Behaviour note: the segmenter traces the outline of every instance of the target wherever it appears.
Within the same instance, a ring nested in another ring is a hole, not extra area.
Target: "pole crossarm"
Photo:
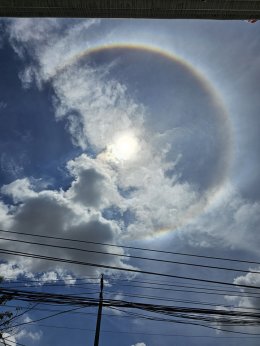
[[[173,19],[241,19],[260,19],[260,0],[181,0],[86,0],[0,0],[0,17],[51,17],[84,18],[150,18]]]

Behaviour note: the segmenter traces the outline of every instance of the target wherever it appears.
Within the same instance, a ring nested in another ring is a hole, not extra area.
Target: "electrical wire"
[[[244,318],[252,318],[257,319],[260,325],[260,313],[255,313],[246,311],[226,310],[221,309],[215,310],[204,308],[194,308],[175,306],[171,306],[159,305],[135,302],[131,302],[122,300],[108,299],[104,299],[103,302],[104,306],[111,307],[109,306],[141,309],[146,310],[151,312],[178,313],[194,313],[200,315],[206,314],[209,315],[217,316],[239,317],[239,319]],[[4,294],[9,295],[16,299],[20,299],[25,301],[42,302],[58,303],[62,305],[70,303],[69,304],[88,307],[93,306],[98,306],[99,300],[94,298],[86,297],[81,297],[73,295],[54,294],[46,293],[42,293],[30,291],[25,291],[1,289],[0,293]]]
[[[255,293],[250,290],[249,292],[243,292],[235,290],[231,290],[214,288],[206,288],[203,286],[197,286],[173,284],[168,282],[156,282],[137,280],[127,280],[113,279],[109,279],[109,283],[115,282],[117,286],[122,287],[126,287],[165,291],[184,292],[202,294],[223,296],[224,295],[231,295],[237,297],[260,298],[259,293]],[[38,283],[42,281],[36,280],[31,280],[29,281],[24,281],[2,282],[1,285],[12,285],[11,288],[22,288],[33,287],[37,288],[50,287],[52,288],[61,287],[73,289],[71,288],[84,288],[90,290],[88,286],[91,285],[99,286],[99,282],[88,282],[68,284],[64,283],[60,284],[52,283],[42,283],[42,285],[33,285],[27,284],[33,282]],[[148,286],[140,285],[133,285],[130,283],[142,283],[152,285],[161,286],[159,287]],[[15,283],[24,283],[24,286],[16,286]],[[73,280],[85,280],[85,278],[78,278],[76,279],[70,279]],[[185,288],[185,290],[181,290],[174,288],[176,287]],[[120,282],[127,282],[130,284],[125,284]],[[191,288],[191,290],[186,290],[186,288]],[[64,280],[59,279],[60,282]],[[198,289],[200,291],[194,291]],[[222,293],[216,293],[218,292],[224,292]],[[175,287],[171,288],[168,287]],[[214,292],[207,292],[212,291]]]
[[[9,343],[16,345],[21,346],[27,346],[23,344],[16,341],[14,343],[14,341],[7,339],[10,337],[6,337],[4,338],[3,338],[6,344],[7,345],[5,346],[8,346],[8,344]],[[7,341],[8,343],[7,343],[6,343],[6,339]]]
[[[83,249],[74,247],[58,245],[50,244],[46,244],[38,242],[28,241],[17,239],[12,239],[8,238],[0,237],[0,240],[10,241],[15,242],[41,246],[49,247],[53,248],[64,249],[82,252],[98,254],[121,257],[129,259],[136,259],[156,262],[189,266],[203,268],[213,269],[238,272],[248,274],[250,273],[255,274],[260,274],[260,271],[248,270],[233,268],[224,267],[208,265],[194,263],[190,263],[177,261],[168,260],[151,258],[140,256],[121,254],[111,252],[107,252],[88,249]]]
[[[135,297],[135,298],[151,300],[174,302],[185,303],[190,303],[196,305],[205,305],[209,306],[218,307],[220,306],[220,303],[216,303],[201,301],[188,300],[180,299],[176,299],[172,297],[151,296],[145,295],[135,294],[130,292],[118,291],[113,291],[108,290],[104,291],[110,295],[116,295],[114,296],[120,295],[128,297]],[[223,308],[240,309],[245,310],[260,311],[260,309],[251,307],[243,306],[245,307],[237,307],[233,305],[225,305],[221,304],[222,309]]]
[[[251,260],[245,260],[228,258],[209,256],[193,254],[189,253],[168,251],[156,249],[151,249],[140,247],[129,246],[123,245],[119,245],[107,243],[90,241],[73,239],[71,238],[58,237],[35,234],[23,232],[10,231],[4,230],[1,229],[0,232],[6,233],[23,235],[42,238],[60,240],[72,242],[83,243],[87,244],[100,245],[113,247],[129,249],[134,250],[139,250],[144,251],[161,253],[168,254],[193,257],[218,260],[236,262],[243,263],[260,265],[260,262],[255,261]]]
[[[224,339],[235,339],[239,338],[246,339],[259,339],[259,337],[249,336],[245,337],[237,336],[220,336],[200,335],[195,335],[175,334],[151,333],[142,332],[136,331],[132,332],[128,331],[108,330],[103,330],[102,328],[101,333],[106,333],[123,334],[144,335],[149,336],[153,336],[174,337],[195,338],[203,338]],[[36,324],[40,327],[52,328],[59,329],[78,330],[83,331],[88,331],[95,332],[95,329],[81,328],[77,327],[63,326],[52,325],[40,324]],[[121,317],[129,317],[127,316],[118,316]]]
[[[251,285],[247,285],[239,284],[229,283],[222,281],[212,280],[206,279],[202,279],[191,277],[162,273],[149,271],[130,268],[119,267],[115,266],[95,263],[72,260],[67,259],[41,255],[26,252],[22,252],[0,249],[0,253],[10,255],[26,257],[31,258],[40,259],[62,263],[67,263],[80,265],[99,268],[116,270],[142,274],[158,276],[162,277],[175,278],[186,280],[202,282],[207,282],[207,283],[224,285],[236,287],[248,288],[252,288],[260,290],[260,287]]]
[[[219,329],[203,323],[220,323],[227,326],[256,326],[260,325],[260,313],[244,312],[232,310],[212,310],[212,309],[162,305],[148,304],[118,300],[104,299],[103,302],[104,307],[116,309],[124,308],[141,310],[150,313],[162,314],[170,317],[160,317],[144,316],[145,319],[156,319],[157,321],[187,324],[201,326],[213,329]],[[33,292],[9,290],[5,290],[0,293],[12,295],[11,296],[16,299],[21,299],[27,301],[55,303],[77,305],[77,309],[88,306],[98,306],[99,300],[97,299],[63,295],[38,293]],[[70,309],[70,310],[59,312],[33,321],[21,323],[11,327],[14,328],[31,323],[36,322],[74,310],[75,309]],[[236,333],[249,335],[259,335],[245,332],[236,332]],[[230,332],[230,330],[224,330]]]

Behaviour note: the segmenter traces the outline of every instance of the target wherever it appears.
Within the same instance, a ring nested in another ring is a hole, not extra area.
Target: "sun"
[[[114,140],[107,148],[107,153],[110,160],[117,161],[124,161],[133,160],[136,156],[139,150],[139,143],[137,138],[134,134],[130,133],[124,133],[122,134],[117,136]]]

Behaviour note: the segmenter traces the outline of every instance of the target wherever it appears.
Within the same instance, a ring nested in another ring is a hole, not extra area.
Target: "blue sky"
[[[119,245],[133,246],[220,257],[259,261],[260,190],[259,93],[260,62],[259,25],[237,21],[129,20],[11,19],[0,21],[0,118],[0,228],[18,233],[11,235],[1,233],[1,237],[11,237],[16,240],[28,240],[22,233],[70,238],[117,245],[118,254],[143,256],[148,254],[125,249]],[[190,345],[257,345],[260,340],[233,338],[235,334],[193,326],[138,319],[107,309],[103,321],[100,345],[141,346],[173,345],[173,337],[149,334],[175,334],[174,345]],[[1,255],[0,273],[9,282],[6,287],[18,287],[17,281],[38,281],[38,291],[77,294],[89,290],[97,297],[98,285],[93,284],[103,271],[99,268],[62,264],[16,256]],[[47,255],[56,257],[126,268],[148,270],[190,277],[260,286],[260,275],[251,272],[259,270],[258,265],[236,264],[236,268],[246,270],[249,274],[153,262],[99,254],[77,252],[67,249],[48,248]],[[78,313],[63,315],[21,329],[11,341],[29,345],[47,345],[93,344],[96,310],[87,308]],[[259,298],[198,294],[184,290],[162,291],[147,287],[135,287],[133,280],[158,281],[159,278],[123,273],[114,280],[115,271],[106,270],[105,296],[111,298],[152,302],[136,295],[182,300],[186,299],[215,304],[215,308],[226,306],[260,308]],[[1,249],[46,254],[45,247],[1,240]],[[34,309],[22,318],[28,321],[47,316],[51,312]],[[104,244],[94,245],[90,249],[109,253],[116,250]],[[182,280],[165,280],[166,284],[188,285]],[[235,331],[257,332],[257,328],[236,328]],[[204,264],[206,260],[189,258],[190,263]],[[188,260],[164,255],[163,260]],[[60,329],[51,327],[68,326],[81,329]],[[39,309],[56,309],[40,304]],[[122,286],[123,280],[128,280],[129,286]],[[162,303],[154,297],[152,303]],[[83,279],[84,287],[77,286]],[[206,264],[220,265],[213,261]]]

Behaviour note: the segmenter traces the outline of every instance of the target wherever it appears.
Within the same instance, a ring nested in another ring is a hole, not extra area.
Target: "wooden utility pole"
[[[96,331],[95,335],[94,346],[98,346],[99,345],[99,341],[100,329],[102,313],[103,297],[103,274],[101,275],[100,284],[100,291],[99,300],[98,313],[96,325]]]

